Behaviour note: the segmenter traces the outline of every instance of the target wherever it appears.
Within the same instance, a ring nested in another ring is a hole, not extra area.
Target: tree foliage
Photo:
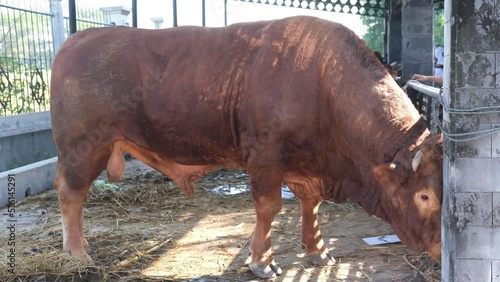
[[[384,54],[384,44],[385,22],[384,18],[375,17],[363,16],[361,18],[363,24],[367,27],[367,31],[364,35],[362,39],[367,43],[368,47],[374,51],[378,51],[382,54]]]
[[[444,46],[444,11],[442,10],[438,10],[435,12],[434,23],[434,44],[438,44],[442,46]]]

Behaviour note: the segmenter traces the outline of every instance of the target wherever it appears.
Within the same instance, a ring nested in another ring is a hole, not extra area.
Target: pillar
[[[442,281],[500,281],[500,134],[488,134],[477,140],[457,142],[445,137],[444,180],[442,226]],[[496,77],[500,70],[500,2],[496,0],[463,0],[459,1],[445,1],[445,68],[443,90],[445,103],[455,109],[470,109],[479,107],[500,105],[500,77]],[[500,125],[500,113],[472,114],[452,113],[444,111],[444,127],[451,133],[468,133],[491,129]]]
[[[50,0],[50,10],[52,15],[51,17],[52,37],[53,51],[54,57],[58,51],[60,47],[65,41],[65,30],[63,13],[62,6],[62,0]]]
[[[122,6],[116,6],[114,7],[108,7],[100,8],[100,11],[103,12],[104,16],[106,22],[109,23],[113,24],[117,26],[129,26],[129,19],[130,9],[126,8]]]
[[[432,0],[403,0],[402,11],[402,62],[403,66],[402,73],[402,78],[407,79],[412,77],[416,73],[428,75],[432,75],[433,71],[433,17],[434,13]]]
[[[161,29],[163,25],[163,17],[158,17],[156,18],[151,18],[151,20],[154,24],[155,25],[155,29]]]
[[[388,16],[387,31],[387,38],[386,55],[387,53],[386,62],[391,63],[396,61],[401,63],[402,57],[402,9],[402,0],[390,0],[390,12]]]

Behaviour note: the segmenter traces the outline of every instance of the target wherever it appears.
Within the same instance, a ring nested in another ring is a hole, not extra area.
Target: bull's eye
[[[429,199],[427,195],[423,194],[421,196],[422,200],[428,200]]]

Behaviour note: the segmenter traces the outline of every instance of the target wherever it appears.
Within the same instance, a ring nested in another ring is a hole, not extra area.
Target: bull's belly
[[[144,149],[149,151],[164,159],[168,159],[174,162],[184,165],[214,165],[229,162],[237,162],[241,161],[240,155],[234,147],[233,145],[228,142],[206,138],[196,138],[196,136],[191,136],[187,135],[163,136],[154,136],[156,137],[147,136],[145,139]]]

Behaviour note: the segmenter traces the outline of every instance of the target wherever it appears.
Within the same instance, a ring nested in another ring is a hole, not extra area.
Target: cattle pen
[[[196,194],[192,197],[185,197],[171,180],[136,160],[128,160],[125,178],[115,186],[103,185],[92,188],[87,204],[85,229],[94,261],[91,265],[80,264],[60,251],[62,247],[62,233],[55,191],[29,197],[17,203],[18,227],[16,243],[19,249],[16,259],[18,267],[16,275],[9,274],[2,265],[0,281],[115,281],[250,281],[254,279],[245,264],[249,257],[248,247],[253,230],[254,215],[252,201],[248,192],[236,195],[218,195],[211,192],[215,187],[226,186],[249,185],[248,176],[242,171],[220,170],[208,175],[199,183]],[[369,246],[361,238],[391,234],[393,232],[388,224],[368,215],[354,203],[348,202],[342,204],[324,203],[320,209],[320,219],[324,236],[338,262],[335,266],[324,268],[315,267],[303,260],[303,253],[300,243],[300,212],[298,199],[284,200],[282,210],[273,225],[274,250],[285,273],[273,281],[439,281],[440,273],[439,264],[430,260],[427,255],[414,253],[401,244]],[[6,251],[8,246],[3,241],[0,250]]]

